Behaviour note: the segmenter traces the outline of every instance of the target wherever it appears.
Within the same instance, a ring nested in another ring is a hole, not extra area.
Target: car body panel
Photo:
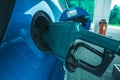
[[[48,14],[53,23],[59,21],[59,17],[62,11],[58,8],[54,2],[54,0],[28,0],[30,1],[22,0],[16,0],[15,6],[10,19],[6,32],[0,46],[0,80],[57,80],[62,80],[64,79],[64,75],[65,73],[63,67],[62,62],[55,57],[56,56],[51,53],[50,54],[46,54],[37,48],[33,41],[31,37],[31,24],[32,18],[35,13],[40,10],[43,11]],[[44,3],[44,7],[43,5]],[[37,10],[36,8],[37,6]]]

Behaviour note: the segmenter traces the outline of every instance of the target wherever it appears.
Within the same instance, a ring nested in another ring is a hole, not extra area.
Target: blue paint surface
[[[16,0],[15,6],[7,28],[6,33],[2,42],[2,45],[0,45],[0,80],[63,80],[65,72],[64,74],[63,66],[62,62],[55,57],[52,53],[48,54],[46,54],[39,50],[35,45],[32,40],[31,35],[30,29],[31,27],[32,16],[24,14],[25,12],[41,1],[39,0]],[[51,7],[54,7],[53,3],[52,5],[51,3]],[[49,0],[45,0],[50,3],[50,2]],[[55,10],[56,12],[56,9]]]
[[[90,28],[91,23],[89,14],[83,9],[79,7],[72,7],[74,8],[69,8],[65,10],[62,14],[60,18],[60,21],[66,21],[70,19],[76,18],[80,16],[84,16],[87,20],[87,22],[85,24],[87,25],[83,26],[84,29],[89,30]],[[72,13],[70,13],[71,10]],[[69,13],[70,16],[68,16]],[[74,11],[74,12],[73,13],[73,11]],[[76,12],[75,13],[75,11],[76,11]]]

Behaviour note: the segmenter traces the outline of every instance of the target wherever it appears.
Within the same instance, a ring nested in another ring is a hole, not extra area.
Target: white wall
[[[113,0],[95,0],[94,14],[93,22],[94,28],[94,32],[97,33],[99,32],[99,25],[98,25],[100,20],[102,19],[106,19],[107,23],[109,21],[109,17],[110,13],[111,1]]]

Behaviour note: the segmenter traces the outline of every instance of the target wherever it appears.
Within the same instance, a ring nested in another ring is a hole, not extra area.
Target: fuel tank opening
[[[33,41],[37,47],[41,50],[45,52],[50,52],[51,51],[46,42],[47,40],[47,35],[46,37],[49,26],[49,24],[52,22],[50,18],[46,13],[42,11],[40,11],[36,12],[36,13],[33,17],[31,25],[31,33]]]

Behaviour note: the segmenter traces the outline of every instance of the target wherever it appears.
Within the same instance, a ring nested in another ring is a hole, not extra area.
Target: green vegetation
[[[120,24],[107,24],[111,26],[120,27]]]
[[[80,7],[86,10],[90,15],[91,21],[93,21],[93,17],[94,9],[94,0],[66,0],[68,4],[69,7]]]
[[[109,24],[114,25],[119,25],[120,27],[120,7],[116,5],[115,5],[111,11],[109,19]]]
[[[94,1],[96,0],[66,0],[68,4],[69,7],[80,7],[86,10],[90,15],[91,21],[93,21],[94,7]],[[120,26],[120,7],[116,5],[115,5],[111,11],[110,14],[109,20],[109,24],[115,26]]]

